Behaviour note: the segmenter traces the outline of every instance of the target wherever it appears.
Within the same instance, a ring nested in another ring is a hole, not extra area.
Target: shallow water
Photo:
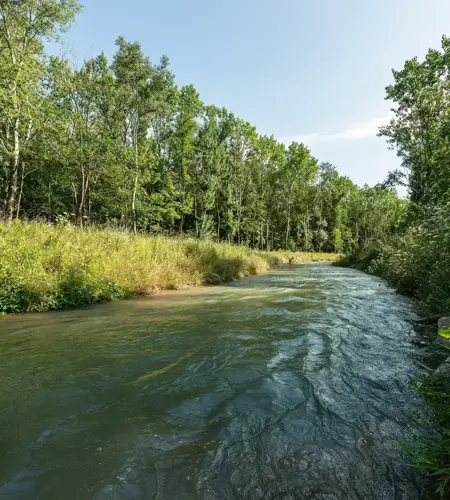
[[[381,280],[350,269],[343,269],[324,264],[279,267],[265,275],[218,287],[169,293],[157,297],[118,302],[75,311],[7,317],[0,320],[0,498],[23,499],[355,499],[418,499],[422,484],[420,476],[407,465],[407,458],[395,441],[410,443],[428,420],[426,409],[414,389],[415,379],[422,373],[420,353],[408,340],[415,309],[409,300],[395,294]]]

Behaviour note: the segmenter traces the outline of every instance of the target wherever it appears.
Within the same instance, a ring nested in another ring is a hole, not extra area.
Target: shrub
[[[338,262],[338,265],[353,266],[384,278],[401,292],[416,296],[429,311],[447,311],[449,307],[450,289],[450,202],[429,210],[425,218],[411,226],[401,235],[394,236],[384,245],[371,243],[357,249],[350,255],[346,256]]]

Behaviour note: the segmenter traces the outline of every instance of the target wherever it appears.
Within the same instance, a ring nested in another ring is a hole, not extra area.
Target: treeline
[[[423,62],[417,59],[407,60],[402,71],[393,71],[394,83],[386,88],[386,98],[394,103],[394,116],[388,125],[381,128],[380,133],[397,152],[402,161],[402,170],[391,172],[384,185],[391,186],[401,184],[408,187],[409,199],[402,229],[386,240],[373,239],[372,243],[356,250],[353,259],[373,272],[386,278],[401,291],[417,296],[429,310],[446,312],[450,310],[450,73],[450,39],[444,36],[442,40],[442,51],[430,49]]]
[[[273,137],[259,135],[254,127],[225,109],[203,104],[194,86],[177,87],[166,56],[153,65],[138,43],[117,38],[115,54],[110,62],[103,53],[74,69],[68,60],[45,56],[44,42],[55,37],[70,25],[80,8],[77,0],[0,1],[0,107],[0,189],[3,194],[2,215],[8,222],[15,218],[55,221],[66,220],[79,226],[106,225],[136,231],[170,234],[187,234],[264,249],[314,250],[344,252],[370,240],[384,238],[399,225],[406,205],[390,190],[379,186],[359,188],[328,163],[319,163],[306,146],[294,142],[288,148]]]

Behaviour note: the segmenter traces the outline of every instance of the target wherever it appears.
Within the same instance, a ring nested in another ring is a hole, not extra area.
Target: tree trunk
[[[182,214],[180,220],[180,226],[179,231],[181,235],[183,232],[184,218],[184,214]]]
[[[19,135],[20,119],[16,118],[14,125],[13,136],[14,143],[13,150],[13,154],[10,163],[10,173],[8,183],[8,190],[5,213],[7,222],[11,222],[13,220],[15,213],[14,213],[16,205],[18,186],[18,173],[20,154],[20,137]]]
[[[138,181],[138,171],[136,171],[134,185],[132,196],[132,208],[133,228],[133,232],[137,234],[137,227],[136,204],[137,187]]]
[[[89,225],[89,206],[90,202],[89,198],[90,182],[90,175],[89,170],[88,168],[88,172],[85,178],[84,193],[84,199],[82,213],[83,223],[84,227]]]
[[[138,183],[139,170],[138,159],[138,155],[137,132],[137,128],[136,126],[135,137],[135,175],[133,191],[132,196],[132,210],[133,226],[133,230],[136,235],[137,232],[137,226],[136,203],[136,199]]]
[[[220,215],[218,215],[218,219],[217,232],[217,242],[220,242],[220,226],[221,222]]]
[[[306,216],[305,217],[305,221],[304,225],[305,229],[305,241],[304,248],[306,251],[310,251],[309,236],[309,215],[308,215]]]
[[[81,191],[80,202],[77,208],[77,217],[80,228],[83,228],[83,216],[84,212],[85,192],[85,171],[83,165],[81,168],[82,175],[81,182]]]
[[[49,215],[53,213],[52,212],[51,207],[52,207],[51,202],[51,180],[48,185],[48,194],[47,198],[48,206],[48,213]]]
[[[90,225],[91,215],[91,208],[92,204],[91,195],[91,189],[90,176],[89,174],[87,179],[86,194],[86,225],[88,226]]]
[[[21,163],[20,182],[20,186],[19,195],[17,200],[16,213],[16,218],[19,219],[21,204],[21,202],[23,194],[23,190],[25,174],[25,163],[23,160]]]
[[[288,243],[290,231],[290,206],[289,209],[287,218],[286,233],[285,245],[285,249],[288,250]]]

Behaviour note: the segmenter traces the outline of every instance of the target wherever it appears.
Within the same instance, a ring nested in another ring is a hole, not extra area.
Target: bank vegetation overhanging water
[[[42,311],[68,308],[152,293],[159,290],[183,288],[188,286],[213,285],[260,273],[277,264],[295,262],[334,260],[338,255],[328,253],[272,252],[252,250],[246,247],[189,238],[172,238],[160,236],[137,235],[121,231],[95,228],[82,230],[69,225],[52,226],[45,224],[16,222],[12,224],[0,224],[0,312],[7,313]]]
[[[424,337],[433,361],[433,370],[428,378],[419,384],[418,390],[427,401],[435,414],[439,431],[437,436],[428,437],[417,443],[414,449],[409,449],[415,465],[430,472],[431,484],[441,498],[450,498],[450,330],[450,256],[450,204],[444,202],[436,206],[422,207],[423,215],[417,218],[400,233],[393,235],[385,241],[374,242],[357,248],[336,263],[340,265],[354,267],[385,279],[401,293],[415,297],[419,302],[427,326],[420,326],[420,330],[427,332]]]

